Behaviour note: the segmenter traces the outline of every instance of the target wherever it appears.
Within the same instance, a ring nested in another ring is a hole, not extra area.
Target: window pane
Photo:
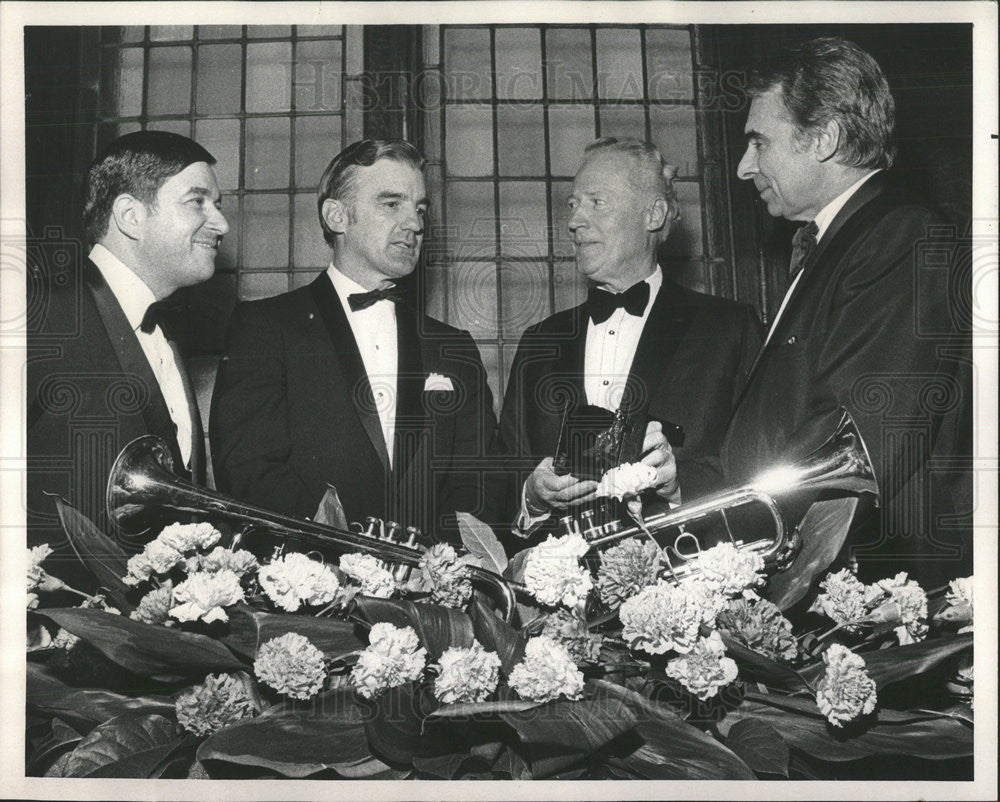
[[[593,98],[593,68],[590,31],[580,29],[551,29],[546,32],[546,67],[549,98],[579,100]]]
[[[500,238],[501,252],[509,256],[544,257],[548,254],[547,225],[547,208],[545,184],[541,182],[500,182]]]
[[[202,26],[198,26],[198,31],[199,39],[203,40],[205,39],[240,38],[242,34],[242,26],[238,25],[206,25]]]
[[[193,32],[193,26],[150,26],[150,41],[167,41],[188,40],[192,38]]]
[[[296,36],[301,37],[326,36],[343,36],[343,26],[335,25],[299,25],[296,29]]]
[[[245,150],[246,155],[245,182],[246,187],[252,189],[264,189],[288,187],[290,138],[289,129],[289,120],[285,118],[252,118],[247,120]]]
[[[341,79],[343,72],[342,41],[317,41],[299,42],[296,49],[296,66],[295,89],[296,109],[300,111],[340,111],[342,103]]]
[[[493,199],[493,184],[487,183],[449,182],[447,186],[446,208],[447,216],[447,227],[446,232],[449,251],[454,259],[468,258],[470,256],[493,258],[495,251],[495,221],[496,215]]]
[[[541,107],[521,108],[502,106],[498,108],[499,170],[501,175],[545,175],[543,111]]]
[[[448,29],[445,33],[445,67],[448,78],[448,98],[464,100],[481,99],[490,99],[492,91],[490,68],[490,40],[489,31],[484,29]]]
[[[501,308],[502,314],[501,333],[504,338],[516,341],[527,327],[547,317],[549,312],[548,285],[548,266],[545,261],[504,263],[501,267]]]
[[[121,29],[123,31],[121,41],[124,42],[142,42],[144,35],[144,30],[145,26],[126,26]]]
[[[494,262],[476,263],[463,263],[457,260],[452,266],[449,274],[451,282],[450,324],[469,331],[474,338],[494,338],[497,333],[497,301],[496,268]]]
[[[240,264],[238,257],[239,239],[241,224],[239,197],[235,195],[224,195],[222,201],[222,211],[229,225],[229,230],[222,240],[216,261],[217,270],[227,269],[232,270],[237,270]]]
[[[484,176],[493,174],[493,145],[492,111],[489,107],[477,106],[448,106],[446,113],[446,166],[449,175]]]
[[[693,72],[691,50],[691,36],[687,30],[664,29],[649,29],[646,35],[648,94],[651,99],[668,100],[693,100]]]
[[[517,28],[497,28],[496,36],[497,97],[501,99],[534,99],[542,97],[540,34],[539,29],[515,27]]]
[[[316,194],[298,193],[295,197],[295,210],[293,252],[293,262],[296,270],[312,268],[320,269],[325,267],[331,262],[331,252],[324,239],[317,211]]]
[[[191,127],[189,120],[161,120],[150,122],[147,128],[151,130],[167,131],[190,137]]]
[[[277,42],[262,44],[252,44],[247,46],[247,78],[246,107],[249,112],[286,111],[290,109],[291,49],[290,43]]]
[[[288,291],[288,276],[284,273],[242,273],[240,277],[240,300],[251,300],[275,296]]]
[[[291,26],[275,25],[252,25],[248,27],[248,38],[277,37],[289,37],[291,34]]]
[[[224,119],[222,120],[201,120],[196,123],[195,139],[217,159],[214,168],[219,185],[222,190],[238,188],[239,162],[240,122],[236,119]]]
[[[551,170],[553,175],[566,176],[574,175],[580,164],[584,147],[595,139],[595,122],[594,107],[589,105],[552,105],[549,110],[550,150]]]
[[[598,92],[601,99],[639,99],[643,97],[643,79],[641,45],[638,30],[605,29],[597,31]]]
[[[316,188],[326,167],[332,159],[342,148],[342,118],[338,116],[311,116],[297,118],[295,122],[295,183],[297,187]]]
[[[674,182],[680,206],[681,219],[675,223],[667,242],[661,248],[661,253],[667,258],[675,259],[701,255],[703,250],[702,245],[702,230],[700,192],[700,185],[695,182]]]
[[[150,50],[147,108],[149,114],[188,114],[190,107],[192,54],[190,47],[164,47]]]
[[[242,54],[240,44],[224,45],[200,46],[198,50],[198,77],[196,93],[196,106],[199,113],[206,114],[235,113],[240,110],[240,91]]]
[[[244,199],[243,215],[248,224],[244,228],[243,267],[263,267],[284,269],[288,267],[288,228],[289,220],[288,197],[283,195],[246,195]]]
[[[142,111],[142,97],[144,54],[142,48],[126,48],[121,50],[109,49],[104,51],[104,57],[117,60],[118,81],[117,95],[109,93],[103,97],[102,110],[106,116],[115,117],[139,116]]]
[[[586,280],[576,268],[575,262],[556,262],[554,266],[554,281],[555,311],[561,311],[577,306],[586,300],[588,288]]]
[[[650,110],[651,132],[652,139],[668,162],[678,167],[680,176],[690,177],[699,176],[699,165],[697,151],[696,117],[693,107],[685,106],[653,106]]]
[[[574,257],[574,252],[571,236],[568,229],[569,210],[568,205],[568,200],[572,190],[572,181],[552,181],[553,252],[555,256]]]
[[[601,106],[600,111],[601,126],[600,131],[602,137],[633,137],[642,140],[646,138],[645,115],[644,106]]]

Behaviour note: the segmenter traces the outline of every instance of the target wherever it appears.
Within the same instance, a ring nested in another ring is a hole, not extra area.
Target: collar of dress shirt
[[[88,257],[97,267],[122,308],[132,328],[138,330],[147,309],[156,299],[149,287],[127,266],[110,251],[100,244],[95,244]]]
[[[818,212],[814,220],[818,229],[817,242],[821,239],[834,218],[847,202],[860,188],[864,183],[881,170],[875,170],[863,177],[849,187]]]
[[[337,269],[332,262],[326,271],[339,297],[343,307],[349,319],[354,315],[374,309],[377,303],[362,310],[352,310],[348,301],[348,296],[357,293],[367,293],[367,289]]]

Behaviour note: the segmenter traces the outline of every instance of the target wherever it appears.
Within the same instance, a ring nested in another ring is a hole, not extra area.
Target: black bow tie
[[[634,316],[641,317],[645,310],[649,300],[650,292],[650,285],[645,280],[634,285],[623,293],[613,294],[592,286],[588,293],[587,310],[589,315],[595,324],[599,324],[609,319],[615,309],[624,308],[627,313]]]
[[[352,311],[356,311],[366,309],[381,300],[387,300],[397,303],[404,303],[407,297],[405,291],[401,288],[395,285],[391,285],[384,289],[376,289],[363,293],[356,293],[348,295],[348,302]]]
[[[168,303],[164,301],[156,301],[148,306],[139,327],[142,332],[150,335],[158,325],[167,339],[173,339],[170,335],[173,327],[174,320],[172,316],[178,309],[177,305]]]

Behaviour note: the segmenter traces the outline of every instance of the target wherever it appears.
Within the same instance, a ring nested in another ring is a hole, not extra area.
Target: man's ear
[[[337,199],[327,198],[322,205],[322,216],[330,230],[341,235],[346,229],[349,222],[349,213],[345,203]]]
[[[115,227],[122,235],[132,240],[137,240],[140,235],[140,226],[149,213],[144,204],[137,198],[127,193],[123,193],[115,198],[112,206],[110,225]]]
[[[842,134],[841,128],[837,121],[831,119],[816,128],[813,135],[815,152],[819,161],[826,162],[835,156],[839,150]]]
[[[651,232],[661,230],[668,221],[669,211],[669,206],[665,198],[659,197],[646,209],[646,218],[645,222],[647,230]]]

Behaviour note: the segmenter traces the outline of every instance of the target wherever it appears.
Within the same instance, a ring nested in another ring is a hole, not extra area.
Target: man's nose
[[[585,218],[581,211],[581,206],[577,206],[571,210],[567,224],[570,231],[573,232],[583,225],[585,225]]]
[[[737,172],[738,177],[742,180],[748,180],[752,179],[753,175],[758,172],[754,149],[749,145],[738,165]]]
[[[401,226],[404,230],[413,232],[420,235],[423,231],[424,226],[423,217],[415,207],[408,211],[403,220]]]
[[[230,227],[226,218],[220,209],[212,205],[209,214],[209,226],[221,236],[223,236],[228,232]]]

